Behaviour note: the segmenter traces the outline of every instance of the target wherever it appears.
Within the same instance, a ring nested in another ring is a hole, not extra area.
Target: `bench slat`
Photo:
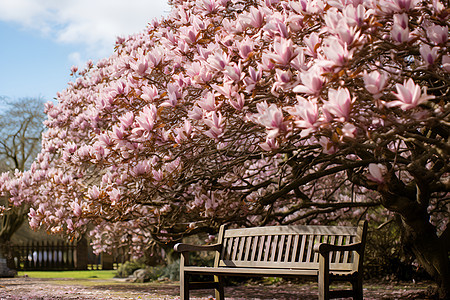
[[[293,247],[291,262],[297,262],[301,260],[299,259],[297,259],[297,253],[299,243],[302,238],[302,236],[296,235],[294,238],[294,249]]]
[[[260,236],[259,239],[258,251],[258,255],[256,261],[261,261],[263,260],[262,256],[264,248],[264,247],[266,236]]]
[[[283,262],[287,262],[291,261],[290,258],[290,254],[292,238],[292,235],[288,235],[290,236],[287,236],[287,242],[286,246],[284,259]]]
[[[252,237],[252,241],[251,246],[252,244],[252,249],[251,258],[250,256],[249,260],[252,261],[256,260],[256,255],[257,251],[256,251],[258,248],[258,240],[260,237],[258,236],[254,236],[256,237]]]
[[[276,260],[277,262],[281,262],[283,258],[285,242],[286,236],[282,234],[281,239],[279,242],[278,251],[278,256]]]
[[[343,263],[348,263],[349,261],[349,253],[350,252],[346,251],[342,254],[344,254],[343,261]],[[350,236],[346,236],[346,244],[350,244],[352,241]]]
[[[270,253],[271,251],[270,260],[272,262],[276,261],[275,260],[275,257],[277,253],[278,248],[278,244],[279,236],[277,235],[275,235],[271,244],[271,248]]]
[[[272,239],[272,235],[268,235],[270,236],[267,236],[267,239],[264,245],[264,257],[263,261],[268,261],[270,252],[270,247]]]
[[[335,235],[331,235],[329,240],[328,243],[335,245],[336,237]],[[333,263],[335,263],[336,253],[334,250],[331,254],[330,258],[330,262]]]
[[[311,255],[313,251],[313,247],[315,236],[313,235],[309,235],[308,240],[308,244],[306,250],[306,258],[305,262],[309,263],[310,261],[311,263]]]

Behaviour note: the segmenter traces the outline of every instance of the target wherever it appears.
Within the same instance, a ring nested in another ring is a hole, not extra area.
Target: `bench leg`
[[[319,267],[318,282],[319,296],[319,300],[326,300],[330,299],[329,290],[330,281],[329,276],[329,253],[323,253],[319,254]]]
[[[217,286],[215,290],[215,296],[216,300],[223,300],[225,299],[224,294],[224,287],[223,278],[222,276],[218,276],[214,275],[214,280],[217,284]]]
[[[353,293],[354,293],[353,299],[356,300],[363,300],[363,287],[362,280],[358,279],[357,280],[352,282]]]
[[[189,275],[184,272],[180,272],[180,296],[181,300],[189,300]]]

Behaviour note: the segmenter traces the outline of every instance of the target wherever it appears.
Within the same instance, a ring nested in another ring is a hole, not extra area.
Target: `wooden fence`
[[[61,242],[44,242],[33,242],[21,245],[15,245],[11,246],[11,252],[16,270],[72,270],[77,268],[76,254],[77,250],[75,244],[68,244]]]
[[[83,239],[76,244],[70,243],[65,243],[61,241],[52,241],[30,242],[24,244],[14,245],[0,245],[3,254],[7,259],[8,263],[8,267],[20,271],[24,271],[39,270],[43,271],[48,270],[75,270],[102,269],[112,269],[119,263],[123,263],[125,256],[117,256],[113,257],[107,254],[95,255],[89,247],[86,240]]]

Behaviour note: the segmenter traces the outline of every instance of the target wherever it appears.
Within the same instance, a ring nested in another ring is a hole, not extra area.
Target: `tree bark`
[[[14,270],[8,267],[6,251],[8,250],[7,245],[8,245],[7,241],[4,240],[0,238],[0,278],[5,277],[13,277],[18,273]]]
[[[400,196],[400,192],[394,193],[385,190],[381,191],[382,197],[382,203],[387,209],[400,215],[402,223],[405,246],[411,249],[420,264],[434,279],[438,285],[439,299],[450,299],[450,266],[447,243],[438,237],[436,227],[429,222],[429,216],[426,206],[422,205],[414,198],[408,197],[407,191]]]

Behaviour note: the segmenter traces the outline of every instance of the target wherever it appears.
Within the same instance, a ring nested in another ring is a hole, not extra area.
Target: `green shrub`
[[[400,227],[396,222],[400,220],[394,220],[379,228],[369,228],[365,253],[365,259],[364,266],[366,279],[373,278],[378,279],[399,280],[406,281],[428,279],[424,271],[414,263],[414,257],[402,241],[402,233]]]
[[[128,261],[119,266],[116,273],[115,277],[118,278],[126,278],[131,275],[132,275],[135,270],[139,269],[143,269],[147,267],[145,263],[140,260],[131,260],[133,261]]]

